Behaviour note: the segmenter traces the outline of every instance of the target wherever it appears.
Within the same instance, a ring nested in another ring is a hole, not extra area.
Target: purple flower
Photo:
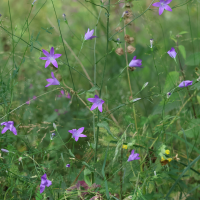
[[[7,130],[11,130],[9,131],[13,132],[13,134],[17,135],[17,131],[15,127],[14,126],[14,122],[12,121],[7,121],[9,122],[5,122],[1,123],[1,126],[5,125],[5,126],[2,131],[1,133],[4,134]]]
[[[46,172],[41,178],[40,191],[41,194],[44,190],[46,186],[48,187],[53,184],[52,183],[51,181],[47,179]]]
[[[66,96],[64,90],[62,90],[60,91],[62,95],[58,95],[58,97],[60,97],[64,96],[69,99],[72,97],[70,96],[69,92]]]
[[[30,97],[29,99],[26,103],[26,104],[30,104]],[[33,100],[36,100],[37,97],[35,96],[33,96]]]
[[[101,99],[100,99],[96,94],[94,98],[88,98],[87,100],[93,103],[93,104],[90,110],[94,110],[97,106],[99,110],[101,113],[102,111],[102,106],[105,101],[104,101]]]
[[[86,135],[82,134],[80,134],[84,131],[84,127],[79,128],[78,130],[76,129],[74,129],[67,131],[71,133],[73,138],[74,138],[76,142],[78,141],[79,137],[88,137]]]
[[[172,8],[171,10],[170,6],[166,5],[168,4],[173,0],[160,0],[160,2],[155,2],[157,3],[152,4],[152,6],[159,7],[159,15],[161,15],[163,13],[164,9],[169,11],[172,12]]]
[[[89,32],[85,33],[85,35],[84,39],[87,40],[95,38],[97,36],[92,36],[94,32],[94,29],[90,31],[88,27],[88,31]]]
[[[88,195],[90,190],[94,191],[95,189],[95,188],[99,187],[100,189],[101,185],[98,185],[95,183],[94,182],[90,188],[84,180],[82,181],[78,181],[76,185],[72,186],[71,187],[67,189],[67,191],[71,191],[76,189],[80,191],[79,197],[81,197],[81,199],[87,199],[83,197],[85,197],[85,195]],[[82,192],[81,189],[82,186],[86,192]]]
[[[182,81],[179,85],[178,87],[182,88],[185,87],[192,85],[193,81],[187,80],[186,81]]]
[[[56,59],[60,57],[62,54],[54,54],[54,48],[52,47],[49,54],[46,50],[42,49],[43,52],[45,56],[48,56],[46,57],[40,57],[40,59],[45,60],[47,60],[45,64],[45,68],[49,66],[50,62],[51,63],[57,68],[58,68],[58,65]]]
[[[66,98],[71,99],[70,93],[68,93],[66,97]]]
[[[141,65],[143,64],[141,62],[143,61],[140,59],[136,59],[136,56],[134,56],[132,60],[129,64],[129,67],[136,67],[143,68]]]
[[[2,152],[9,153],[9,151],[5,149],[1,149]]]
[[[46,81],[50,83],[45,86],[45,87],[49,87],[51,85],[60,85],[59,81],[54,77],[54,73],[52,72],[51,71],[51,75],[53,79],[45,79],[48,80]]]
[[[26,103],[26,104],[30,104],[30,97],[29,99]]]
[[[134,150],[132,150],[131,154],[128,159],[128,162],[135,160],[139,160],[140,158],[139,156],[138,158],[139,154],[138,153],[134,154]]]
[[[70,167],[70,164],[67,164],[66,167]]]
[[[177,54],[174,48],[172,46],[171,51],[170,49],[167,53],[169,54],[169,56],[175,59]]]

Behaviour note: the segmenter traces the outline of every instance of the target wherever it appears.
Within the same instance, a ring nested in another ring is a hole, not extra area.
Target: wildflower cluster
[[[134,38],[126,34],[126,25],[131,25],[132,19],[133,14],[130,8],[132,7],[132,0],[125,4],[125,10],[122,15],[121,20],[123,20],[124,25],[123,29],[124,33],[124,39],[127,69],[133,71],[137,68],[143,68],[141,59],[137,59],[136,55],[133,56],[132,60],[128,63],[127,53],[132,54],[136,51],[136,48],[131,45],[134,41]],[[50,52],[49,52],[44,49],[41,50],[45,56],[38,58],[46,61],[44,67],[47,68],[51,63],[55,68],[59,68],[58,63],[56,59],[60,58],[63,54],[55,54],[54,47],[51,47]],[[105,106],[106,98],[103,100],[100,94],[96,93],[93,98],[87,98],[88,104],[90,104],[90,110],[99,114],[103,112],[103,107]],[[94,183],[92,186],[88,186],[88,184],[83,181],[79,181],[76,185],[71,187],[67,189],[67,192],[77,189],[80,190],[81,185],[87,192],[79,192],[79,197],[83,198],[87,195],[89,190],[93,191],[93,193],[96,188],[100,188],[101,186]],[[172,12],[172,8],[168,5],[173,0],[160,0],[160,2],[154,3],[153,2],[152,6],[159,7],[159,16],[166,10]],[[68,130],[74,140],[72,141],[78,142],[79,138],[88,137],[84,134],[85,127],[81,127],[77,129]],[[17,135],[17,130],[14,125],[14,121],[7,121],[0,124],[4,126],[1,133],[3,134],[9,130],[15,135]],[[170,162],[174,159],[179,161],[178,154],[173,158],[169,157],[170,151],[165,149],[165,155],[163,152],[162,154],[160,162],[163,166]],[[41,176],[40,193],[43,193],[46,187],[50,187],[53,182],[47,179],[47,173]],[[42,87],[56,86],[54,85],[62,85],[56,77],[55,78],[54,72],[51,72],[51,78],[47,78],[46,81],[48,82],[46,86]],[[56,98],[71,99],[70,101],[72,101],[74,93],[72,91],[68,92],[61,90],[59,95],[56,95]],[[94,29],[90,30],[89,27],[86,33],[85,31],[84,41],[91,40],[98,37],[93,35],[94,33]],[[135,149],[131,149],[131,152],[128,158],[127,162],[136,160],[140,160],[139,154],[135,153]],[[124,50],[121,46],[120,41],[122,40],[118,36],[117,43],[116,54],[120,56],[124,54]],[[176,58],[177,54],[175,48],[171,47],[169,51],[165,52],[176,62]],[[193,84],[193,81],[188,80],[184,80],[176,87],[182,88],[190,86]],[[50,138],[52,144],[54,139],[58,135],[55,133],[51,133]],[[27,105],[31,104],[31,100],[35,101],[38,97],[34,96],[26,102]],[[90,199],[102,198],[101,194],[98,191],[97,194]],[[150,47],[153,52],[153,44],[154,40],[150,38]],[[9,150],[1,148],[1,152],[5,153],[9,153]],[[167,92],[167,99],[169,99],[173,92]],[[124,150],[128,149],[128,145],[121,145]],[[119,27],[115,30],[119,33],[123,30]],[[65,164],[66,168],[70,168],[70,164]],[[53,124],[55,130],[57,133],[57,128],[55,124]],[[54,110],[60,115],[58,108]],[[63,16],[66,21],[66,15],[63,15]],[[154,171],[155,177],[156,175],[156,171]],[[35,0],[32,5],[37,1]],[[22,157],[18,160],[21,161]],[[134,99],[139,100],[140,98]],[[84,140],[83,138],[79,140]]]

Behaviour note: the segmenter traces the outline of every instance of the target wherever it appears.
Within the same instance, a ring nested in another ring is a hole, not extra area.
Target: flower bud
[[[167,94],[167,98],[168,98],[172,95],[171,94],[169,91]]]
[[[2,152],[9,153],[9,151],[5,149],[1,149]]]
[[[150,48],[153,48],[153,39],[150,39]]]
[[[53,122],[53,126],[56,131],[57,129],[55,122],[54,124]]]
[[[127,48],[127,52],[131,54],[137,49],[132,46],[130,44]]]
[[[118,48],[115,50],[116,54],[118,54],[120,56],[124,54],[123,49],[124,48]]]

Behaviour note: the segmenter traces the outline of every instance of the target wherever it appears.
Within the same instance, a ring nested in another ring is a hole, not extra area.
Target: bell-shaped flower
[[[93,36],[94,30],[94,29],[90,31],[89,28],[88,29],[87,33],[85,33],[85,35],[84,39],[87,40],[95,38],[97,36]]]
[[[128,162],[135,160],[139,160],[140,158],[138,153],[134,154],[134,149],[133,151],[132,149],[131,154],[128,159]]]
[[[193,81],[187,80],[186,81],[182,81],[179,85],[178,87],[182,88],[185,87],[192,85]]]
[[[40,194],[41,193],[44,191],[45,187],[48,187],[53,184],[52,183],[51,181],[47,179],[47,177],[46,172],[41,178],[40,190]]]
[[[166,4],[168,4],[173,0],[160,0],[160,2],[153,3],[152,6],[159,7],[159,15],[161,15],[163,13],[164,9],[168,11],[172,12],[172,11],[171,7]]]
[[[169,56],[175,59],[177,54],[174,48],[172,46],[171,51],[170,49],[167,53],[169,54]]]
[[[136,59],[136,56],[134,56],[132,60],[129,64],[129,67],[137,67],[142,68],[144,67],[140,65],[142,65],[142,60],[140,59]]]
[[[2,152],[8,153],[10,152],[6,149],[1,149]]]
[[[40,59],[45,60],[46,60],[45,67],[45,68],[49,66],[50,62],[51,63],[57,68],[58,68],[58,65],[56,59],[60,57],[62,54],[54,54],[54,49],[53,46],[50,50],[50,52],[49,54],[46,50],[42,49],[43,52],[46,57],[40,57]]]
[[[79,130],[75,129],[74,129],[67,131],[72,134],[72,136],[75,140],[77,142],[80,136],[81,137],[88,137],[86,135],[82,134],[80,134],[84,131],[84,127],[80,127],[82,128],[77,129]]]
[[[1,133],[4,134],[7,130],[11,130],[9,131],[13,132],[13,134],[17,135],[17,131],[15,127],[14,126],[14,122],[12,121],[7,121],[9,122],[5,122],[1,123],[1,126],[5,125],[5,126],[2,131]]]
[[[54,73],[52,72],[51,71],[51,75],[53,79],[45,79],[48,80],[46,81],[50,83],[45,86],[45,87],[49,87],[51,85],[60,85],[59,81],[54,77]]]
[[[96,95],[95,96],[94,98],[88,98],[87,100],[93,103],[93,104],[90,110],[94,110],[97,106],[98,108],[101,113],[103,109],[102,106],[105,101],[104,101]]]

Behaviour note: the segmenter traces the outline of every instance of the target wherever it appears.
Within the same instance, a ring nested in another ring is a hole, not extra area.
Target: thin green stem
[[[110,0],[108,2],[107,18],[107,38],[106,53],[104,67],[103,72],[101,84],[99,95],[100,98],[101,96],[101,95],[103,84],[105,73],[106,66],[107,62],[108,49],[109,35],[109,16],[110,4]],[[99,125],[97,128],[96,140],[95,145],[95,164],[97,160],[97,151],[98,141],[99,129]],[[98,124],[100,116],[99,110],[98,109],[97,122]]]
[[[194,48],[194,44],[192,31],[191,24],[189,11],[188,4],[187,5],[187,10],[189,21],[190,30],[192,39],[193,52],[194,56],[194,65],[195,63],[195,56],[194,52],[195,52]]]

